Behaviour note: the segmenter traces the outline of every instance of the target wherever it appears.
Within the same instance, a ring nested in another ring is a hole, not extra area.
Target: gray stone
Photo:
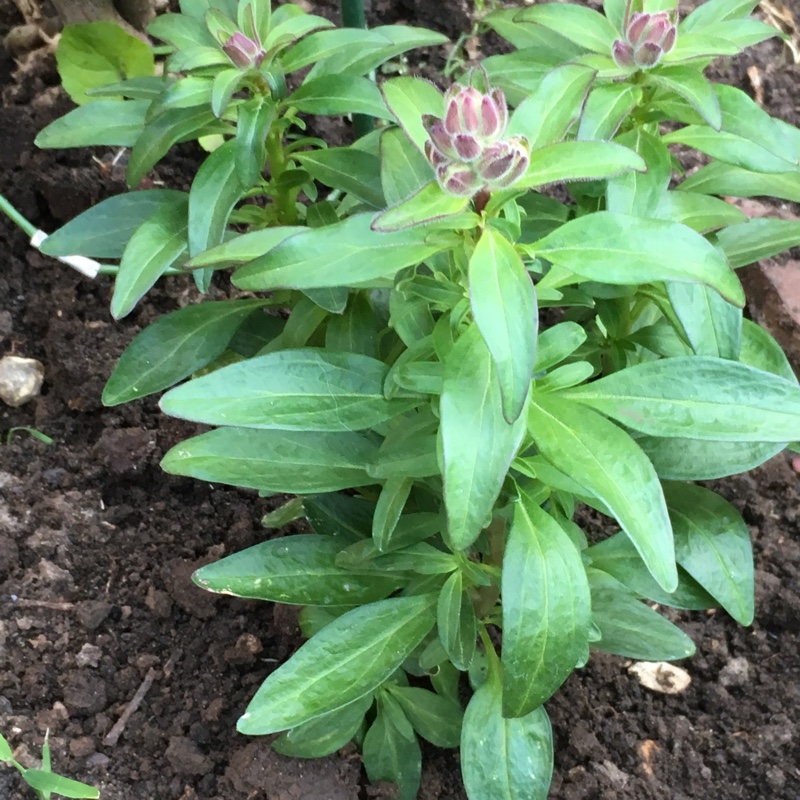
[[[44,379],[44,367],[38,360],[16,356],[5,356],[0,361],[0,398],[3,402],[12,407],[20,407],[38,395]]]

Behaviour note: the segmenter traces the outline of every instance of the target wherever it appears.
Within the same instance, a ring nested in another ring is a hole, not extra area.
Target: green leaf
[[[262,42],[266,41],[271,29],[272,17],[272,0],[242,0],[238,3],[237,16],[238,28],[249,37]]]
[[[632,285],[663,280],[689,281],[708,285],[730,302],[740,307],[744,305],[744,293],[736,275],[716,248],[695,231],[679,224],[602,211],[574,219],[530,247],[534,252],[588,280],[621,285]]]
[[[338,53],[343,49],[366,50],[380,47],[389,44],[389,39],[375,30],[366,30],[351,28],[318,31],[306,37],[295,45],[281,57],[281,65],[287,74],[315,63]]]
[[[309,348],[282,350],[227,366],[175,388],[161,399],[161,409],[169,415],[213,425],[231,425],[249,428],[318,431],[351,431],[373,427],[418,404],[416,399],[386,400],[382,389],[388,368],[380,361],[357,353],[340,353]]]
[[[672,93],[676,94],[687,101],[713,129],[719,130],[722,124],[722,114],[718,98],[712,86],[699,69],[689,65],[678,65],[676,66],[662,66],[655,72],[650,73],[648,77],[649,82]]]
[[[717,244],[723,251],[732,267],[737,268],[771,257],[800,244],[800,221],[769,218],[760,218],[727,227],[717,234]]]
[[[401,128],[392,127],[382,131],[380,143],[380,172],[381,184],[386,204],[394,206],[419,191],[431,179],[431,166],[425,157],[414,145]]]
[[[372,695],[366,695],[352,703],[293,728],[279,736],[272,744],[273,749],[281,755],[298,758],[319,758],[333,753],[346,745],[358,732],[373,701]]]
[[[681,223],[701,233],[747,222],[747,217],[737,207],[719,198],[683,191],[667,191],[662,196],[658,205],[651,213],[652,218]],[[737,266],[729,253],[725,252],[731,267]]]
[[[375,510],[372,529],[372,537],[379,552],[387,549],[414,484],[413,479],[406,477],[388,478],[381,490]]]
[[[140,136],[137,137],[128,161],[127,176],[128,184],[133,187],[137,186],[151,168],[162,159],[174,144],[210,133],[230,133],[230,128],[226,123],[216,120],[210,108],[205,106],[186,108],[166,109],[148,122]],[[94,103],[86,108],[94,108],[98,103]]]
[[[377,155],[349,147],[337,147],[333,148],[314,150],[297,154],[294,157],[312,177],[327,186],[347,192],[376,208],[383,208],[385,204],[380,178],[380,163]]]
[[[576,322],[570,321],[564,321],[557,324],[540,332],[537,345],[537,355],[535,365],[535,372],[546,371],[559,364],[567,358],[587,340],[587,334],[584,328]]]
[[[444,101],[442,95],[434,85],[420,78],[408,76],[390,79],[382,84],[381,89],[386,105],[393,116],[420,153],[424,153],[424,146],[429,137],[423,123],[423,116],[429,114],[441,118],[444,113]]]
[[[47,793],[47,797],[52,792],[67,798],[72,798],[92,800],[100,797],[99,791],[95,788],[88,785],[44,770],[32,769],[26,769],[22,776],[24,781],[32,788],[38,792]]]
[[[717,25],[728,20],[732,20],[747,17],[759,3],[759,0],[709,0],[700,6],[694,9],[681,24],[680,32],[700,31],[709,28],[716,29]]]
[[[592,88],[580,120],[577,136],[578,140],[610,140],[631,111],[642,102],[643,92],[641,87],[625,83],[600,84]]]
[[[639,155],[647,165],[647,172],[629,171],[608,181],[606,207],[607,211],[650,218],[666,192],[670,182],[672,171],[671,155],[660,137],[650,134],[640,127],[617,138],[617,143],[628,147]]]
[[[239,732],[248,735],[261,735],[291,728],[355,701],[372,692],[393,674],[430,631],[434,623],[434,595],[393,598],[361,606],[335,619],[301,647],[289,660],[269,675],[258,691],[237,725]]]
[[[600,640],[592,643],[593,647],[601,651],[638,660],[653,661],[670,661],[689,657],[695,653],[694,643],[685,633],[640,601],[619,582],[604,573],[591,568],[588,572],[592,601],[592,621],[601,634]]]
[[[477,621],[473,605],[468,595],[464,593],[462,573],[456,570],[446,581],[440,593],[437,606],[437,622],[439,638],[450,660],[459,671],[466,671],[472,663],[475,655],[477,632]]]
[[[127,99],[152,100],[157,100],[170,84],[171,79],[156,75],[151,75],[145,77],[133,78],[109,84],[96,88],[87,90],[87,95],[91,98],[116,98],[123,97]]]
[[[595,70],[575,64],[565,64],[548,73],[534,92],[515,109],[508,124],[507,135],[524,135],[533,151],[560,141],[574,122],[580,115],[590,87],[596,75]]]
[[[558,395],[534,395],[528,418],[529,431],[544,458],[582,486],[606,506],[635,545],[656,581],[669,593],[678,585],[671,528],[660,484],[654,469],[637,445],[627,434],[592,410]]]
[[[238,120],[235,153],[235,165],[238,182],[245,189],[257,185],[261,180],[266,161],[266,139],[276,115],[276,108],[273,102],[261,94],[238,106]]]
[[[786,443],[742,442],[702,440],[679,437],[666,439],[644,436],[636,440],[662,479],[675,480],[710,480],[747,472],[761,465],[783,450]]]
[[[491,517],[493,508],[512,460],[521,442],[525,428],[524,418],[520,417],[512,426],[504,420],[498,381],[490,354],[476,326],[472,326],[461,335],[446,359],[443,391],[440,402],[441,432],[444,468],[444,496],[448,519],[447,539],[455,551],[465,549],[474,541]]]
[[[123,353],[104,389],[102,399],[104,405],[113,406],[158,392],[177,383],[213,361],[223,353],[237,329],[249,315],[269,301],[255,299],[212,302],[189,306],[162,317],[139,333]]]
[[[585,50],[555,31],[534,23],[518,21],[519,7],[496,9],[482,18],[482,22],[491,28],[518,49],[539,50],[540,58],[533,59],[531,53],[527,54],[534,62],[545,61],[554,65],[568,61]]]
[[[155,67],[153,53],[146,43],[125,31],[116,22],[97,21],[91,23],[66,26],[60,36],[55,54],[62,85],[73,101],[80,105],[90,102],[92,98],[86,95],[86,90],[131,78],[153,75]]]
[[[373,213],[354,215],[338,223],[320,228],[306,230],[284,241],[267,255],[252,262],[235,273],[231,282],[241,289],[263,291],[279,288],[305,289],[327,287],[351,286],[391,276],[404,267],[423,261],[447,247],[436,243],[436,238],[428,242],[413,230],[385,233],[374,231],[371,226]]]
[[[234,94],[238,91],[245,79],[244,74],[237,68],[220,69],[214,77],[211,89],[211,95],[210,99],[212,112],[219,119],[227,109]],[[265,99],[263,95],[259,95],[239,105],[239,116],[241,121],[242,113],[242,107],[252,103],[261,104]],[[192,79],[187,77],[183,82]]]
[[[754,572],[752,548],[748,528],[738,511],[729,503],[715,493],[702,487],[683,483],[666,483],[664,490],[673,525],[677,558],[682,567],[721,604],[736,621],[745,626],[752,624],[754,616]]]
[[[543,704],[562,684],[575,668],[587,648],[591,611],[588,583],[579,551],[556,520],[522,494],[517,501],[503,559],[502,584],[503,631],[503,716],[522,717]]]
[[[187,217],[189,204],[185,195],[181,194],[176,198],[174,203],[159,209],[136,229],[125,248],[115,280],[110,309],[112,316],[118,320],[130,313],[138,302],[166,271],[177,263],[186,253],[188,225]]]
[[[340,536],[350,541],[366,539],[371,535],[371,527],[375,504],[360,498],[336,493],[310,496],[304,499],[303,504],[307,519],[313,529],[317,533],[336,537]]]
[[[365,465],[376,457],[377,449],[369,440],[354,432],[325,433],[302,431],[258,430],[239,428],[221,428],[185,441],[169,450],[160,464],[170,474],[186,475],[210,482],[287,494],[311,494],[367,485],[374,482],[365,469]]]
[[[775,375],[733,361],[703,356],[688,356],[641,363],[604,377],[593,383],[567,390],[561,396],[591,407],[645,434],[662,437],[691,435],[693,439],[740,442],[785,442],[800,438],[800,386]]]
[[[800,203],[800,169],[781,174],[769,173],[757,173],[734,166],[718,162],[713,162],[695,172],[678,186],[678,190],[709,194],[742,197],[769,196]]]
[[[147,31],[150,35],[167,43],[180,50],[195,46],[210,47],[216,47],[217,43],[202,20],[190,17],[184,14],[167,13],[158,15],[147,25]]]
[[[368,569],[342,569],[336,565],[336,557],[343,546],[342,541],[332,536],[303,534],[274,539],[225,557],[201,568],[194,573],[193,580],[198,586],[209,591],[239,597],[299,605],[338,606],[356,606],[385,598],[403,584],[400,579]]]
[[[499,677],[490,673],[489,677],[471,698],[464,716],[461,743],[461,769],[468,800],[547,800],[553,769],[553,746],[551,726],[544,707],[540,707],[523,717],[508,719],[503,716],[501,683]]]
[[[0,761],[5,762],[9,762],[13,760],[13,751],[11,747],[6,738],[0,735]]]
[[[383,119],[392,119],[392,115],[387,109],[379,90],[374,82],[362,77],[337,75],[327,75],[306,82],[282,102],[287,106],[291,106],[302,112],[319,115],[341,115],[360,113]]]
[[[55,120],[40,131],[35,140],[35,145],[43,149],[101,146],[133,147],[144,130],[146,113],[150,104],[149,100],[97,100],[75,109]]]
[[[740,49],[735,43],[715,35],[686,33],[679,36],[672,50],[664,55],[663,60],[664,65],[702,60],[724,55],[732,56],[738,54]]]
[[[387,711],[387,702],[391,698],[384,698],[383,703],[375,720],[365,736],[362,750],[364,765],[370,781],[388,780],[399,785],[399,800],[417,800],[421,780],[421,752],[416,736],[405,736],[403,730],[399,729]],[[408,723],[401,715],[403,722]]]
[[[538,328],[538,311],[533,285],[521,259],[510,242],[494,229],[487,226],[483,232],[469,262],[469,283],[470,303],[475,322],[488,348],[497,371],[505,420],[510,424],[520,416],[530,389],[536,355],[536,343]]]
[[[624,533],[619,532],[585,550],[585,556],[591,560],[591,566],[613,577],[638,596],[663,605],[690,610],[704,610],[716,607],[717,603],[703,588],[680,567],[678,571],[679,581],[678,586],[674,593],[667,593],[655,582],[632,543]]]
[[[133,234],[146,220],[171,207],[186,197],[185,193],[167,189],[151,189],[116,195],[103,200],[79,215],[46,238],[41,245],[41,251],[51,256],[82,255],[97,258],[120,258],[128,242]]]
[[[437,181],[433,180],[426,184],[415,194],[377,215],[372,224],[373,230],[380,232],[394,232],[406,230],[412,227],[453,216],[464,210],[470,202],[469,198],[453,196],[440,187]]]
[[[722,299],[719,295],[702,285],[685,283],[669,282],[666,286],[671,305],[695,353],[701,355],[738,360],[740,346],[742,322],[742,312]]]
[[[422,688],[389,684],[388,688],[392,695],[397,700],[414,729],[425,739],[438,747],[447,748],[457,748],[460,742],[463,711],[458,702]]]
[[[631,170],[646,170],[646,165],[640,156],[627,148],[610,142],[584,141],[564,141],[544,147],[531,153],[530,164],[525,174],[514,184],[514,188],[529,188],[564,181],[575,181],[606,178]]]
[[[786,355],[779,344],[768,332],[752,321],[745,319],[742,324],[742,336],[739,357],[740,362],[757,369],[772,373],[794,383],[798,382],[793,369]]]
[[[195,256],[209,248],[219,244],[223,241],[228,219],[234,207],[246,189],[240,182],[235,168],[236,140],[230,140],[211,153],[199,169],[193,181],[189,197],[189,224],[188,235],[190,256]]]
[[[564,5],[556,3],[546,3],[527,8],[514,17],[515,22],[524,22],[535,23],[549,29],[588,50],[604,55],[609,54],[619,34],[605,17],[593,10],[575,5]]]
[[[209,267],[218,268],[246,263],[263,256],[286,239],[295,234],[308,230],[302,226],[281,226],[251,231],[224,242],[219,245],[201,253],[186,264],[185,268],[202,268]]]

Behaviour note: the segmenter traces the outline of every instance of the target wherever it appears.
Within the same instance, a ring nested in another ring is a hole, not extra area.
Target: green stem
[[[505,520],[497,515],[492,521],[486,530],[489,546],[489,552],[484,563],[490,564],[500,568],[502,567],[505,544]],[[492,610],[500,597],[500,588],[495,582],[487,586],[483,586],[478,589],[475,604],[475,612],[478,619],[484,619]]]
[[[280,220],[284,225],[292,225],[297,223],[297,213],[293,192],[277,188],[281,176],[286,169],[287,162],[283,148],[281,124],[273,124],[266,139],[266,147],[270,168],[270,182],[274,188],[275,192],[274,198]]]
[[[343,27],[367,29],[367,23],[365,9],[365,0],[340,0],[340,8]],[[353,114],[353,121],[354,132],[357,139],[361,138],[374,130],[374,118],[368,115],[360,114]]]
[[[36,233],[37,228],[31,223],[0,193],[0,210],[31,237]]]

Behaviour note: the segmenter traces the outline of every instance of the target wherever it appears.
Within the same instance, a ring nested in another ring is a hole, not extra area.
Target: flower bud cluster
[[[258,41],[255,41],[239,31],[230,36],[224,44],[223,49],[234,65],[240,69],[245,70],[258,67],[266,56],[266,52]]]
[[[497,89],[482,95],[475,87],[453,84],[445,96],[445,113],[442,119],[427,114],[423,121],[429,138],[425,145],[426,156],[436,172],[438,182],[445,191],[456,196],[470,197],[482,190],[494,190],[511,186],[526,170],[529,163],[529,149],[527,141],[521,136],[504,138],[508,120],[508,112],[503,92]]]
[[[649,69],[659,63],[663,55],[670,52],[675,45],[678,29],[667,12],[648,13],[638,12],[633,14],[627,26],[624,39],[618,39],[614,42],[612,54],[617,65],[624,68],[636,67]]]

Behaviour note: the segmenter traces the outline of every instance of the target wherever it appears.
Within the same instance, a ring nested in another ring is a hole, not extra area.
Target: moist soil
[[[48,728],[57,771],[98,786],[107,800],[360,800],[394,797],[392,786],[368,784],[359,755],[351,745],[325,760],[292,760],[272,753],[268,738],[246,738],[234,732],[237,718],[263,679],[301,644],[295,608],[212,596],[194,587],[189,576],[200,565],[265,539],[259,520],[274,501],[161,473],[158,464],[165,451],[195,428],[159,414],[154,398],[107,410],[99,402],[103,385],[120,353],[136,333],[160,315],[199,299],[189,280],[165,279],[129,317],[116,324],[109,315],[110,281],[87,279],[29,248],[25,236],[3,218],[0,222],[0,352],[38,358],[47,370],[42,395],[19,409],[0,409],[0,431],[28,425],[55,439],[51,447],[20,431],[0,449],[0,727],[23,763],[33,764]],[[740,627],[723,612],[671,614],[697,642],[697,654],[683,664],[693,680],[688,689],[674,696],[643,689],[623,659],[596,654],[547,705],[556,737],[556,768],[551,797],[566,800],[723,798],[800,800],[800,542],[798,538],[799,476],[784,453],[751,474],[729,479],[714,487],[741,510],[753,536],[756,565],[756,620],[750,628]],[[114,155],[108,151],[37,151],[32,142],[37,131],[71,106],[59,88],[52,57],[41,52],[28,57],[21,68],[0,50],[0,188],[30,220],[48,232],[124,185],[91,158]],[[799,70],[780,44],[768,43],[717,69],[719,76],[761,99],[770,113],[800,124]],[[800,328],[768,276],[774,264],[749,267],[743,274],[751,300],[747,311],[782,342],[796,369],[800,366]],[[454,38],[470,24],[467,2],[373,2],[371,23],[402,22],[436,27]],[[456,753],[427,747],[420,796],[424,800],[464,799]],[[186,190],[201,152],[184,145],[150,177]],[[30,798],[13,769],[0,770],[0,798]],[[0,9],[0,35],[18,21],[13,8]],[[119,721],[139,692],[144,697],[120,730]],[[760,212],[794,215],[796,208],[773,205]],[[430,55],[428,70],[442,66],[441,57]]]

